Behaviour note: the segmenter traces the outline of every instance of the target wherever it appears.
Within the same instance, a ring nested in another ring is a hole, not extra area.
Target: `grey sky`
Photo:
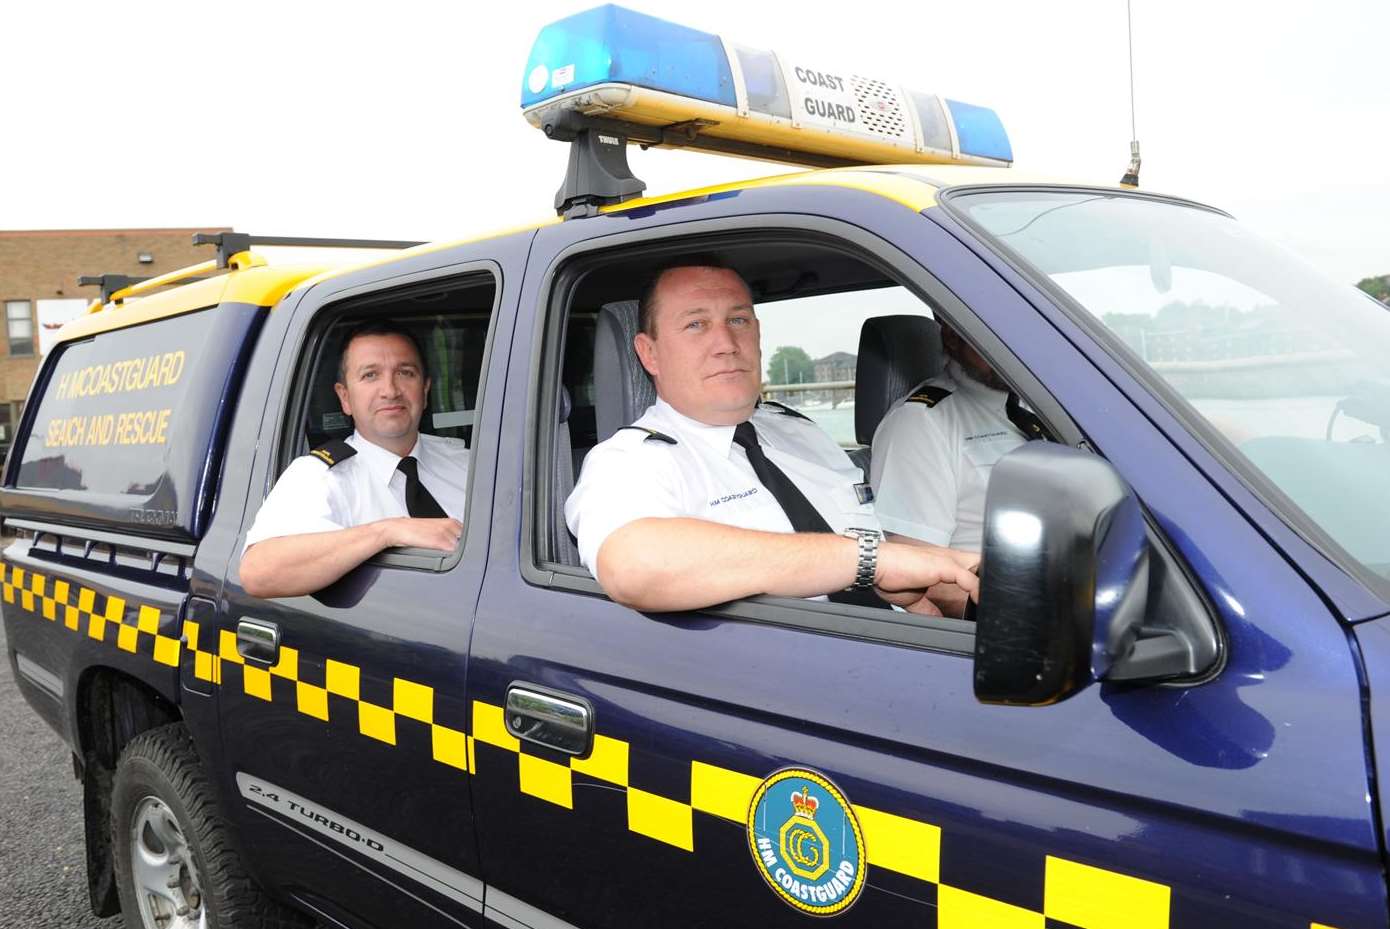
[[[264,234],[456,239],[546,216],[564,167],[565,147],[547,141],[519,116],[520,87],[529,46],[540,26],[591,3],[337,3],[248,1],[240,4],[31,2],[6,9],[2,99],[7,133],[0,160],[0,228],[225,225]],[[1144,153],[1143,186],[1222,206],[1343,282],[1390,271],[1390,86],[1380,57],[1390,15],[1385,0],[1324,0],[1316,4],[1134,0],[1137,117]],[[1130,127],[1124,0],[958,4],[681,3],[651,0],[631,6],[752,45],[803,53],[998,110],[1010,134],[1019,170],[1113,184],[1125,168]],[[632,151],[630,162],[654,193],[791,169],[698,154]]]

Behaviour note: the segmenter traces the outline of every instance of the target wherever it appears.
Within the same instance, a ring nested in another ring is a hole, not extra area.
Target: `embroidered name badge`
[[[712,500],[708,503],[711,508],[736,500],[745,498],[753,495],[757,493],[759,488],[756,486],[740,492],[725,495]]]
[[[746,825],[750,851],[761,876],[781,899],[806,914],[831,917],[845,911],[856,901],[866,882],[866,869],[863,835],[849,802],[829,779],[812,770],[791,768],[778,771],[766,779],[754,793]]]

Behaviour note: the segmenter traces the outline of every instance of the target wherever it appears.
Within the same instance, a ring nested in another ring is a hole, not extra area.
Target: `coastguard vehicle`
[[[207,265],[112,291],[65,329],[38,374],[3,479],[3,611],[10,662],[27,702],[67,740],[83,791],[92,909],[145,929],[315,924],[346,927],[966,927],[1112,929],[1387,927],[1385,765],[1390,738],[1390,319],[1384,306],[1321,278],[1214,207],[1129,187],[1059,183],[1016,174],[1006,131],[993,111],[606,6],[546,26],[521,77],[524,116],[572,152],[552,223],[416,248],[334,272],[268,266],[251,235],[220,233]],[[766,351],[798,346],[813,363],[809,377],[770,367],[766,392],[818,421],[863,465],[884,410],[941,367],[940,321],[978,351],[1042,421],[1041,433],[994,465],[986,502],[981,594],[974,619],[932,618],[765,596],[689,613],[645,615],[610,601],[578,560],[561,511],[587,450],[642,413],[653,392],[631,349],[637,283],[663,261],[713,252],[751,284]],[[469,442],[469,506],[457,551],[388,550],[316,595],[265,601],[245,592],[238,573],[246,530],[289,460],[351,430],[331,392],[341,332],[374,315],[398,320],[419,334],[433,377],[425,429]],[[626,164],[627,145],[691,147],[823,168],[648,197]]]

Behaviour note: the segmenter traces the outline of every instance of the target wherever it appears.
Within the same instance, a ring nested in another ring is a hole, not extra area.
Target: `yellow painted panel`
[[[544,759],[522,753],[519,757],[519,778],[520,788],[523,793],[537,797],[567,809],[573,809],[571,772],[568,766],[554,763]]]
[[[868,861],[871,865],[884,868],[934,883],[939,882],[941,829],[937,826],[888,813],[856,805],[854,809],[864,835]]]
[[[77,607],[67,606],[65,609],[65,616],[64,623],[66,627],[72,630],[78,630],[80,623],[80,613]]]
[[[299,655],[298,650],[287,646],[281,646],[276,664],[270,668],[270,674],[293,681],[298,681],[298,659]]]
[[[432,753],[434,760],[467,771],[469,770],[468,755],[468,741],[465,733],[437,724],[431,726],[432,736]]]
[[[137,627],[142,633],[157,634],[159,626],[160,612],[157,608],[147,605],[142,605],[138,611]]]
[[[78,601],[78,607],[81,611],[90,613],[94,611],[95,591],[86,587],[80,589]]]
[[[243,665],[244,660],[237,650],[235,632],[222,628],[219,632],[219,644],[218,655],[220,659]]]
[[[330,659],[326,661],[325,669],[326,689],[329,693],[345,697],[354,700],[358,700],[360,695],[360,670],[354,666]]]
[[[760,782],[758,778],[698,762],[692,762],[691,781],[691,800],[692,808],[740,823],[746,820],[753,795]]]
[[[15,601],[14,587],[12,585],[6,584],[3,589],[4,602],[13,604]]]
[[[359,714],[359,729],[362,734],[392,745],[396,745],[395,715],[390,709],[365,702],[359,702],[358,706]]]
[[[139,630],[134,626],[121,625],[118,630],[117,641],[118,646],[121,650],[132,653],[136,651],[139,635]]]
[[[297,682],[296,689],[297,708],[299,712],[324,721],[329,721],[328,711],[327,690],[320,687],[302,682]]]
[[[28,590],[23,590],[21,593],[21,600],[23,609],[31,612],[35,610],[35,605],[34,594]]]
[[[17,587],[22,587],[26,573],[24,568],[14,567],[11,579],[11,583]]]
[[[243,672],[244,689],[247,695],[256,697],[266,701],[271,701],[272,695],[270,673],[265,669],[250,665],[244,665]]]
[[[937,929],[1045,929],[1045,920],[1042,914],[947,886],[940,886],[938,890],[937,907]]]
[[[433,691],[431,687],[396,678],[393,685],[393,704],[396,713],[405,717],[429,724],[433,724]]]
[[[689,851],[693,851],[693,812],[691,806],[634,788],[628,787],[628,824],[629,830]]]
[[[37,595],[41,597],[45,595],[46,585],[46,576],[36,573],[31,575],[30,590]]]
[[[475,701],[473,705],[472,735],[476,740],[515,752],[519,752],[521,743],[506,729],[502,707]]]
[[[194,674],[196,678],[207,681],[211,681],[214,676],[213,656],[207,652],[195,652]]]
[[[153,655],[155,662],[169,666],[178,666],[181,646],[179,640],[167,636],[157,635],[155,639],[155,645]]]
[[[60,603],[66,605],[68,598],[70,589],[70,585],[67,580],[55,580],[53,598]]]
[[[107,620],[115,622],[121,622],[125,608],[125,602],[124,598],[113,596],[108,596],[106,603],[104,614]]]
[[[1171,889],[1164,885],[1051,856],[1046,858],[1044,910],[1047,917],[1070,923],[1083,929],[1168,929]]]
[[[575,771],[624,787],[628,786],[629,754],[629,747],[626,742],[600,735],[595,735],[592,751],[586,759],[570,759],[570,766]]]
[[[106,622],[106,618],[98,614],[91,614],[88,630],[89,637],[99,641],[104,639],[104,634]]]
[[[43,603],[42,613],[45,619],[52,621],[56,620],[56,611],[57,603],[54,599],[44,598]]]

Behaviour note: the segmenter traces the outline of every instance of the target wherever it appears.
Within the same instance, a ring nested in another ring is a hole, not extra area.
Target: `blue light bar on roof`
[[[522,106],[525,117],[539,129],[554,123],[563,112],[641,128],[694,127],[678,140],[682,146],[709,149],[809,164],[902,162],[1007,165],[1013,158],[1007,134],[994,110],[904,88],[824,61],[786,56],[735,45],[725,38],[610,4],[568,17],[543,28],[533,46],[523,79]]]

